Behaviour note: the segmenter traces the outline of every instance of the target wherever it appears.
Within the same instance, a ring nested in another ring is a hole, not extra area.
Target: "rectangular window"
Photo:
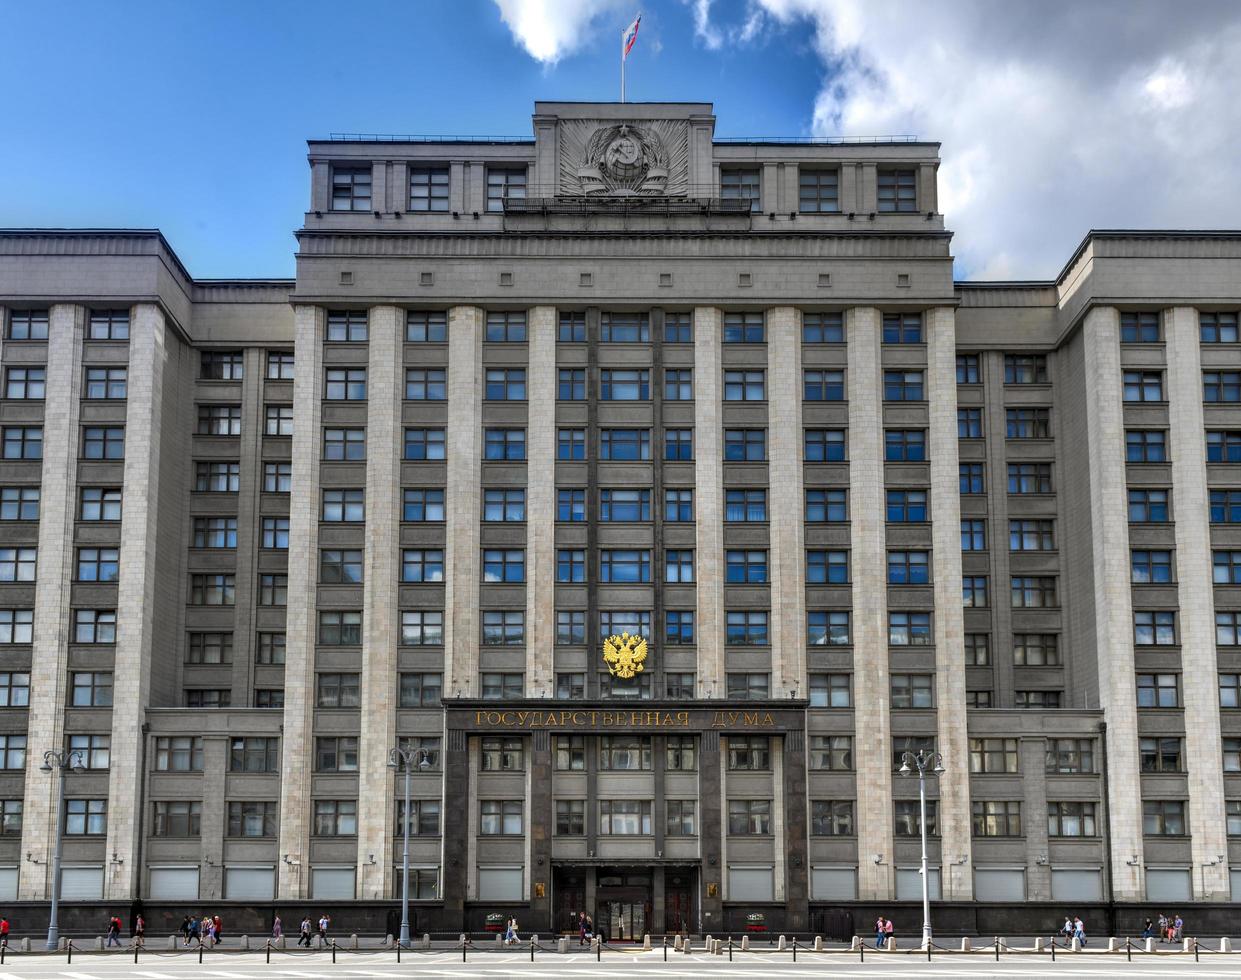
[[[585,800],[571,800],[557,799],[556,804],[556,816],[555,835],[560,836],[585,836]]]
[[[887,557],[887,580],[889,585],[924,585],[929,583],[930,554],[926,551],[889,551]]]
[[[368,320],[366,311],[329,311],[327,318],[326,341],[333,343],[365,343],[368,339]]]
[[[730,836],[765,836],[771,834],[771,801],[763,799],[728,800],[728,832]]]
[[[1120,340],[1122,344],[1156,343],[1160,342],[1160,321],[1158,312],[1121,312],[1120,317]]]
[[[1007,463],[1008,493],[1016,495],[1047,494],[1052,493],[1052,471],[1050,463]]]
[[[35,521],[39,520],[40,487],[26,486],[0,486],[0,521]],[[114,519],[119,520],[119,507],[120,499],[118,490],[116,499],[118,516]]]
[[[600,458],[604,460],[623,461],[650,460],[650,429],[602,429],[600,433]]]
[[[766,389],[765,384],[766,370],[758,370],[725,370],[724,375],[724,393],[723,397],[725,401],[766,401]]]
[[[1133,549],[1131,553],[1131,581],[1136,584],[1168,583],[1172,582],[1172,552],[1164,550]]]
[[[1137,708],[1177,708],[1181,707],[1179,675],[1174,673],[1159,673],[1155,674],[1139,673],[1137,677]]]
[[[1014,664],[1021,666],[1060,666],[1062,662],[1057,633],[1013,633],[1013,646]]]
[[[68,735],[66,741],[66,747],[69,752],[78,754],[81,764],[92,770],[107,770],[110,766],[110,735]]]
[[[405,372],[405,399],[413,401],[444,401],[446,397],[446,370],[439,369],[407,368]]]
[[[695,641],[694,629],[695,625],[695,613],[691,610],[665,610],[665,645],[692,645]]]
[[[980,439],[984,438],[983,427],[983,410],[979,408],[959,408],[957,413],[958,439]]]
[[[1143,805],[1143,833],[1147,836],[1185,836],[1187,832],[1186,802],[1178,800],[1144,800]]]
[[[316,706],[320,708],[353,708],[360,707],[360,675],[355,673],[318,673],[316,679]]]
[[[84,428],[82,454],[84,459],[107,459],[118,460],[124,458],[124,427],[101,427],[89,426]],[[27,429],[26,432],[34,432],[38,434],[39,443],[41,447],[42,429]],[[40,458],[27,455],[19,458]],[[5,429],[6,441],[10,430]]]
[[[241,434],[241,405],[215,405],[199,404],[198,411],[197,435],[234,436]]]
[[[1241,551],[1229,551],[1217,550],[1212,552],[1213,569],[1212,567],[1213,579],[1214,584],[1241,584]]]
[[[442,675],[438,673],[400,673],[399,678],[399,706],[403,708],[436,707],[441,703]]]
[[[724,433],[724,460],[729,462],[738,461],[764,461],[766,457],[766,430],[759,428],[751,429],[726,429]]]
[[[666,800],[666,816],[665,835],[672,837],[691,837],[696,836],[696,800]]]
[[[189,632],[187,639],[187,664],[232,664],[233,642],[233,634],[229,632]]]
[[[730,646],[744,646],[749,647],[769,645],[769,615],[768,611],[746,610],[728,610],[726,614],[726,643]]]
[[[799,168],[799,210],[804,213],[834,213],[839,211],[839,175],[836,169],[819,169]]]
[[[525,581],[525,549],[484,549],[482,553],[483,579],[484,583],[519,583]],[[443,551],[433,553],[438,557],[438,566],[435,577],[431,579],[419,578],[415,581],[443,581]]]
[[[852,761],[853,742],[852,736],[844,735],[811,735],[809,739],[808,766],[811,771],[852,771],[853,767]]]
[[[289,544],[289,518],[264,517],[262,521],[262,538],[261,547],[265,549],[288,550]]]
[[[586,434],[584,429],[568,428],[559,428],[557,432],[557,460],[564,461],[581,461],[586,459]]]
[[[728,748],[728,769],[734,771],[771,771],[771,752],[770,739],[765,736],[731,736],[727,738]]]
[[[262,632],[257,635],[256,654],[256,663],[260,665],[280,665],[285,663],[286,645],[286,634],[282,632]]]
[[[358,401],[365,400],[367,396],[367,369],[359,368],[348,369],[342,368],[326,368],[325,375],[324,399],[330,401]]]
[[[1009,551],[1055,551],[1054,528],[1054,520],[1009,520]]]
[[[107,830],[107,799],[66,799],[65,805],[64,834],[70,836],[103,836]]]
[[[1209,507],[1210,520],[1212,523],[1231,524],[1241,523],[1241,490],[1210,490]]]
[[[844,489],[806,489],[805,494],[805,513],[804,520],[808,523],[836,523],[848,521],[848,491]],[[766,509],[765,505],[766,491],[749,491],[763,494],[764,507],[762,520],[766,520]],[[728,495],[734,492],[728,490]]]
[[[1236,403],[1241,401],[1241,372],[1235,371],[1209,371],[1203,373],[1203,385],[1204,401],[1210,403]]]
[[[959,468],[959,490],[962,495],[979,495],[985,493],[984,478],[984,463],[960,463]]]
[[[237,545],[237,519],[233,517],[195,517],[193,521],[192,547],[199,549],[235,549]]]
[[[231,838],[274,838],[277,833],[278,807],[276,801],[229,801],[227,836]]]
[[[76,609],[75,614],[74,642],[81,644],[106,644],[115,643],[116,631],[116,610],[84,609]],[[2,610],[0,614],[0,620],[8,613],[12,610]]]
[[[494,343],[524,343],[527,338],[527,319],[525,310],[514,310],[510,311],[491,311],[487,313],[485,336],[486,341]],[[524,371],[521,372],[524,380]]]
[[[666,429],[664,435],[664,459],[668,461],[692,461],[694,457],[693,448],[693,429]]]
[[[1006,438],[1016,440],[1047,439],[1051,438],[1050,417],[1050,408],[1009,408],[1005,410],[1006,420]]]
[[[1238,330],[1238,313],[1213,313],[1199,312],[1201,343],[1208,344],[1224,343],[1228,344],[1237,343],[1239,339]]]
[[[648,343],[650,338],[648,316],[644,313],[631,313],[603,312],[601,316],[601,335],[600,339],[602,343]]]
[[[921,462],[926,460],[925,430],[890,430],[885,430],[885,461],[897,462],[901,461],[912,462]]]
[[[650,491],[646,489],[621,489],[605,488],[600,491],[600,522],[635,522],[651,520],[650,499]]]
[[[960,385],[980,383],[980,371],[979,358],[977,354],[957,354],[956,359],[956,383]]]
[[[409,167],[409,181],[410,185],[408,210],[415,213],[428,212],[447,212],[449,208],[449,168],[441,166],[433,167]]]
[[[986,551],[986,522],[982,519],[961,519],[961,551]]]
[[[27,745],[27,735],[0,735],[0,769],[7,770],[22,770],[26,768]]]
[[[557,628],[555,641],[557,645],[580,645],[586,643],[585,610],[557,610]]]
[[[686,401],[693,400],[693,374],[692,369],[665,369],[664,376],[664,399],[672,401]]]
[[[722,169],[720,176],[721,200],[743,202],[742,209],[756,212],[762,212],[761,195],[761,170],[749,168],[745,169]]]
[[[404,435],[403,458],[408,461],[436,461],[445,459],[445,429],[405,428]]]
[[[917,198],[916,185],[917,171],[913,169],[893,169],[879,168],[878,173],[878,208],[880,212],[917,212]]]
[[[264,462],[264,469],[263,492],[268,493],[282,493],[287,494],[291,492],[292,480],[292,463]]]
[[[557,399],[564,401],[582,401],[586,399],[586,373],[584,369],[558,369],[558,382]]]
[[[420,610],[408,611],[401,612],[401,635],[400,642],[404,645],[441,645],[443,641],[443,627],[444,615],[443,611]]]
[[[765,320],[763,312],[733,312],[724,314],[723,331],[723,344],[760,344],[765,342]]]
[[[987,801],[973,801],[972,806],[972,832],[975,837],[1021,837],[1021,801]]]
[[[688,344],[693,342],[692,318],[691,314],[684,312],[665,312],[663,341],[669,344]]]
[[[365,520],[365,489],[356,489],[339,489],[323,490],[321,520],[327,522],[361,523]]]
[[[567,523],[582,522],[586,521],[585,488],[559,488],[557,492],[557,521]],[[523,515],[522,520],[524,520],[524,496],[523,499]]]
[[[46,341],[48,337],[49,311],[45,309],[27,309],[19,310],[15,309],[10,311],[6,334],[6,340],[15,341]]]
[[[239,462],[196,461],[195,466],[195,484],[194,488],[196,492],[238,492],[240,481]]]
[[[807,550],[806,555],[807,564],[806,571],[806,580],[808,584],[848,584],[849,580],[848,551],[838,551]]]
[[[927,492],[922,490],[887,490],[886,495],[886,520],[891,523],[924,523],[928,520],[927,499]]]
[[[488,167],[486,171],[486,211],[491,212],[504,212],[506,200],[521,200],[527,197],[527,173],[525,167],[514,168]]]
[[[845,342],[844,332],[843,315],[839,313],[804,313],[802,320],[802,339],[804,344],[840,344]]]
[[[402,492],[402,521],[413,523],[442,523],[445,519],[445,493],[444,489],[428,488],[404,488]],[[524,491],[516,491],[521,495],[521,499],[524,504]],[[493,491],[484,491],[485,495]]]
[[[315,800],[314,805],[314,816],[313,835],[320,837],[357,836],[357,800]]]
[[[1147,773],[1165,772],[1170,773],[1179,773],[1185,771],[1183,747],[1183,740],[1179,737],[1144,737],[1139,739],[1140,771]],[[1227,760],[1224,771],[1228,771]],[[1225,739],[1225,747],[1229,740]],[[1241,759],[1236,763],[1241,765]],[[1238,771],[1234,765],[1233,771]]]
[[[332,193],[332,211],[371,211],[372,169],[370,165],[333,165],[331,169]]]
[[[924,342],[922,318],[921,313],[884,313],[882,319],[882,343],[887,344],[920,344]]]
[[[46,379],[46,369],[42,367],[34,368],[20,368],[10,367],[5,373],[5,382],[4,397],[8,399],[21,400],[43,400],[45,395]]]
[[[271,437],[291,437],[293,433],[293,405],[267,404],[265,408],[265,414],[264,435]]]
[[[836,645],[847,645],[851,644],[850,623],[850,612],[842,611],[811,610],[807,612],[807,644],[813,646]]]
[[[96,310],[92,309],[90,314],[87,332],[87,340],[107,340],[116,341],[129,339],[130,321],[130,314],[128,309]]]
[[[929,709],[934,707],[934,679],[933,675],[908,674],[891,674],[891,698],[890,705],[892,709]]]
[[[1164,400],[1162,383],[1164,374],[1160,371],[1141,371],[1131,370],[1123,372],[1123,401],[1128,402],[1159,402]],[[1204,385],[1207,378],[1204,374]]]
[[[29,672],[18,672],[6,671],[0,673],[0,708],[15,707],[25,707],[29,705],[30,678]]]
[[[988,586],[988,576],[963,576],[962,582],[963,604],[965,608],[984,608],[989,605]]]
[[[1094,739],[1054,738],[1047,741],[1045,768],[1048,773],[1074,774],[1094,772]]]
[[[441,805],[439,799],[409,800],[408,828],[410,836],[435,837],[440,835]],[[396,799],[396,808],[395,835],[399,837],[403,835],[406,822],[404,799]],[[413,871],[411,867],[411,880],[410,895],[411,899],[415,897]],[[417,897],[435,897],[433,888],[431,894],[418,894]],[[429,873],[423,870],[422,874]]]
[[[485,736],[480,741],[480,750],[479,754],[481,771],[502,772],[511,772],[524,771],[524,740],[519,736]]]
[[[484,459],[490,461],[521,461],[526,459],[526,433],[524,429],[513,428],[499,429],[484,429]]]
[[[750,672],[727,672],[726,677],[726,698],[742,700],[766,700],[770,695],[770,679],[768,673]]]
[[[642,549],[601,549],[600,554],[600,581],[607,583],[646,583],[651,581],[650,564],[650,551]]]
[[[213,709],[223,709],[231,706],[231,690],[218,688],[194,688],[184,690],[184,706],[188,708]]]
[[[231,740],[229,769],[233,772],[254,773],[269,773],[278,771],[280,760],[280,746],[279,739],[274,737],[236,737]]]
[[[933,644],[934,640],[932,628],[932,614],[927,612],[888,611],[889,633],[889,644],[895,646],[906,646],[911,645],[928,646]]]
[[[1054,576],[1012,576],[1011,581],[1011,603],[1013,608],[1046,608],[1058,606],[1057,581]]]
[[[482,615],[482,644],[486,646],[509,645],[522,645],[525,641],[525,613],[521,610],[483,610]]]
[[[726,584],[765,584],[768,580],[768,555],[766,550],[727,550],[725,554],[726,562]]]
[[[405,337],[407,343],[444,343],[447,339],[447,314],[443,311],[409,311],[407,315]]]
[[[265,376],[266,380],[294,380],[294,353],[290,351],[267,351],[266,356],[266,371]]]
[[[243,351],[234,351],[207,350],[200,353],[200,379],[210,381],[238,381],[243,380]]]
[[[203,771],[203,738],[194,736],[171,736],[155,738],[155,770],[160,771]]]
[[[323,645],[330,646],[361,645],[362,615],[361,611],[331,610],[320,610],[318,614],[318,642]]]
[[[576,311],[560,312],[558,327],[558,343],[586,343],[586,325],[584,312]]]
[[[319,580],[321,584],[361,584],[363,580],[363,553],[361,549],[320,549]]]
[[[807,401],[843,401],[845,397],[844,371],[840,370],[805,370],[803,374],[803,399]]]
[[[1161,489],[1141,489],[1129,488],[1128,493],[1128,518],[1130,523],[1167,523],[1169,519],[1169,491]],[[1215,521],[1215,491],[1212,491],[1211,502],[1212,521]],[[1241,495],[1237,503],[1241,508]]]
[[[444,553],[442,549],[402,549],[401,581],[405,583],[437,583],[444,581]]]
[[[921,837],[921,823],[920,804],[918,800],[894,800],[895,836],[903,838]],[[927,832],[928,836],[938,836],[937,800],[926,800],[926,810]]]
[[[524,803],[520,800],[481,800],[480,805],[479,834],[486,836],[520,836],[523,832],[522,809]]]
[[[852,707],[851,690],[851,675],[842,673],[822,674],[817,673],[809,675],[809,707],[830,708],[848,708]]]
[[[1017,773],[1019,769],[1019,740],[1015,738],[970,738],[969,743],[970,773]]]
[[[1033,354],[1026,355],[1012,354],[1007,354],[1004,359],[1005,375],[1005,384],[1017,385],[1022,384],[1044,384],[1048,382],[1047,359],[1045,355]]]
[[[600,373],[600,401],[645,401],[650,399],[649,371],[645,369],[603,369]]]
[[[651,800],[613,800],[601,799],[599,803],[600,823],[599,835],[632,836],[651,834]]]
[[[687,488],[665,489],[664,521],[669,522],[690,522],[694,521],[693,489]]]

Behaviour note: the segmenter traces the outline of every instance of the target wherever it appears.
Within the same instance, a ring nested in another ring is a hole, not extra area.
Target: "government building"
[[[879,912],[913,934],[921,920],[919,778],[900,772],[904,752],[938,752],[944,772],[928,779],[929,885],[937,929],[990,935],[1051,930],[1068,912],[1122,936],[1162,910],[1207,933],[1234,924],[1241,882],[1241,232],[1090,231],[1053,281],[954,282],[951,238],[936,195],[940,144],[913,140],[717,140],[711,103],[535,103],[532,139],[350,136],[311,141],[295,279],[195,280],[158,230],[0,231],[0,905],[21,932],[46,924],[57,838],[63,839],[62,922],[85,932],[142,902],[152,932],[171,930],[186,913],[220,913],[233,934],[330,913],[335,932],[392,932],[401,894],[405,826],[414,933],[479,931],[514,913],[524,934],[572,930],[582,910],[613,940],[662,933],[864,933]]]

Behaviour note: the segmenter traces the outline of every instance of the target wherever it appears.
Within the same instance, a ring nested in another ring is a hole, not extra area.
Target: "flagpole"
[[[624,49],[626,39],[624,31],[622,37],[621,77],[620,100],[621,104],[625,102],[625,70],[626,54]]]

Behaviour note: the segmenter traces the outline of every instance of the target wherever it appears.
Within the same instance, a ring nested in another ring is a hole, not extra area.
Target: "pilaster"
[[[695,425],[694,434],[697,586],[696,622],[699,696],[722,697],[725,692],[724,664],[723,559],[723,456],[721,418],[721,371],[722,317],[719,308],[701,307],[693,311],[695,379]]]
[[[527,379],[529,396],[527,421],[526,600],[526,697],[554,697],[553,655],[555,636],[555,487],[556,331],[557,327],[556,308],[549,306],[539,306],[528,310],[528,358]]]

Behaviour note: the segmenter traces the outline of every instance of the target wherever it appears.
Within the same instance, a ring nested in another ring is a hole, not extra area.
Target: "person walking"
[[[1070,944],[1074,931],[1073,921],[1071,916],[1066,915],[1064,923],[1060,930],[1064,937],[1064,941],[1066,945]]]
[[[0,948],[7,948],[8,944],[10,929],[10,924],[6,916],[0,916]]]
[[[323,945],[327,945],[328,941],[328,930],[330,923],[330,917],[324,912],[318,920],[318,933],[320,940]]]
[[[1085,931],[1084,924],[1080,916],[1076,916],[1073,923],[1074,931],[1074,936],[1080,943],[1083,948],[1087,945],[1087,941]]]
[[[311,921],[308,916],[304,916],[300,926],[300,934],[298,942],[299,947],[303,945],[310,949],[311,944]]]
[[[212,919],[215,942],[218,943],[222,942],[223,933],[222,932],[222,921],[220,916],[217,913]]]
[[[272,933],[272,938],[278,940],[282,938],[282,923],[279,914],[275,914],[273,922]]]
[[[587,917],[585,911],[580,911],[578,916],[579,946],[585,945],[587,941]]]
[[[875,925],[875,943],[876,949],[882,948],[884,942],[885,932],[885,919],[881,914],[877,919]]]
[[[1174,933],[1173,937],[1174,941],[1180,943],[1183,939],[1183,933],[1184,923],[1181,915],[1177,913],[1174,920]]]
[[[134,948],[145,948],[145,919],[141,913],[136,918],[134,924]]]
[[[1154,937],[1154,926],[1151,919],[1149,917],[1145,919],[1144,927],[1141,938],[1145,939]]]
[[[884,926],[884,934],[885,942],[894,946],[895,938],[895,929],[893,921],[889,918],[886,918]]]
[[[1168,920],[1166,915],[1161,912],[1157,918],[1159,941],[1161,944],[1166,942],[1168,937]]]
[[[110,948],[114,943],[118,948],[122,945],[120,940],[121,922],[118,917],[114,916],[110,919],[108,926],[106,947]]]

